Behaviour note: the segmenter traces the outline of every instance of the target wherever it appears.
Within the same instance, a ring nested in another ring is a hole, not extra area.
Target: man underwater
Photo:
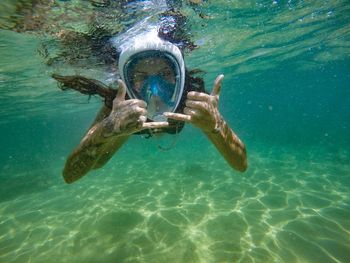
[[[86,175],[89,171],[102,167],[128,139],[133,134],[147,133],[151,135],[155,133],[178,133],[182,128],[185,122],[190,123],[200,129],[215,146],[231,167],[242,172],[247,169],[247,161],[245,145],[228,125],[221,115],[218,109],[219,97],[223,75],[219,75],[215,80],[213,89],[210,95],[204,92],[204,85],[186,71],[182,53],[177,46],[159,36],[159,32],[155,29],[135,36],[123,45],[117,46],[121,50],[119,55],[118,68],[121,79],[118,81],[119,89],[113,93],[110,88],[109,101],[106,95],[106,101],[88,132],[67,159],[63,172],[63,176],[66,183],[71,183]],[[87,79],[81,81],[77,78],[73,80],[78,87],[82,83],[89,88],[100,89],[108,93],[108,89],[101,84]],[[52,76],[66,86],[73,86],[66,80],[70,77]]]

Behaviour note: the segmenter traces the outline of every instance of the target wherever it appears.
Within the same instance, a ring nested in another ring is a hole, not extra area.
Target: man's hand
[[[202,130],[204,132],[217,132],[221,129],[222,118],[218,110],[219,96],[221,88],[221,83],[225,75],[219,75],[215,80],[213,89],[210,95],[200,92],[196,92],[192,91],[187,94],[186,106],[184,109],[184,114],[173,113],[169,112],[164,113],[165,117],[172,119],[191,123]]]
[[[137,99],[133,99],[125,100],[126,92],[126,84],[122,80],[118,80],[119,87],[117,95],[113,101],[113,105],[112,110],[110,114],[103,122],[104,128],[105,128],[104,137],[109,137],[115,135],[120,136],[124,136],[129,135],[144,129],[155,128],[161,128],[169,126],[168,122],[151,122],[147,123],[147,104],[142,100]]]

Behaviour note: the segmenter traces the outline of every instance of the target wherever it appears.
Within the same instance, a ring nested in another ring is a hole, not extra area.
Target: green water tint
[[[155,140],[133,137],[104,168],[88,175],[73,185],[64,185],[61,174],[65,159],[89,126],[102,102],[94,97],[90,100],[75,93],[62,93],[48,76],[52,69],[45,66],[36,49],[44,37],[31,34],[19,34],[5,30],[0,30],[0,146],[0,262],[69,262],[318,262],[350,262],[350,156],[349,117],[350,93],[348,87],[350,76],[348,14],[350,7],[346,1],[243,1],[217,1],[205,4],[199,12],[211,19],[203,20],[197,15],[191,16],[192,35],[201,48],[185,56],[190,68],[200,67],[208,72],[204,75],[208,89],[217,74],[225,73],[220,104],[222,113],[248,147],[249,169],[244,175],[233,171],[200,132],[188,125],[179,136],[176,146],[169,151],[159,151],[157,145],[169,145],[173,138],[168,136]],[[63,67],[68,73],[77,71],[102,80],[101,68],[89,63],[88,68]],[[183,11],[192,15],[194,11],[185,6]]]

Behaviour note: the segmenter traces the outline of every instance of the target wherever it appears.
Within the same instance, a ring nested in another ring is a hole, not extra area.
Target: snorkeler
[[[128,139],[133,134],[147,134],[152,135],[156,133],[178,133],[183,127],[185,122],[190,123],[200,129],[215,146],[231,167],[239,171],[245,171],[247,167],[246,149],[243,143],[225,121],[218,110],[219,98],[223,75],[219,75],[216,79],[211,94],[205,94],[204,85],[198,78],[193,77],[185,68],[184,60],[180,49],[174,44],[161,38],[157,30],[150,30],[147,32],[133,37],[127,44],[118,46],[121,50],[118,63],[118,68],[121,79],[117,81],[119,86],[117,91],[112,89],[97,81],[80,77],[64,77],[53,74],[54,78],[61,82],[63,88],[72,87],[86,94],[99,94],[105,98],[105,104],[99,113],[91,127],[80,143],[67,159],[63,173],[64,181],[71,184],[92,170],[102,167]]]

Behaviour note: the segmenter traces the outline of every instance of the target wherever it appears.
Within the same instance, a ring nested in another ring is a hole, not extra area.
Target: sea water
[[[185,60],[189,68],[200,68],[206,72],[204,78],[209,92],[216,76],[222,72],[225,76],[220,97],[220,108],[222,115],[247,146],[249,168],[244,174],[232,170],[203,134],[189,124],[177,137],[167,136],[148,139],[133,136],[104,167],[93,172],[71,185],[64,184],[61,174],[66,158],[78,143],[90,125],[102,103],[99,99],[82,96],[74,92],[61,92],[50,77],[51,71],[38,51],[44,36],[33,33],[15,33],[5,22],[11,23],[8,4],[1,6],[0,59],[0,262],[256,262],[350,262],[350,30],[350,5],[348,1],[207,1],[194,10],[184,4],[182,11],[189,16],[192,38],[200,48],[186,54]],[[169,151],[162,151],[157,147],[171,145],[175,139],[176,145]],[[80,1],[56,1],[67,6]],[[85,1],[81,11],[89,4]]]

